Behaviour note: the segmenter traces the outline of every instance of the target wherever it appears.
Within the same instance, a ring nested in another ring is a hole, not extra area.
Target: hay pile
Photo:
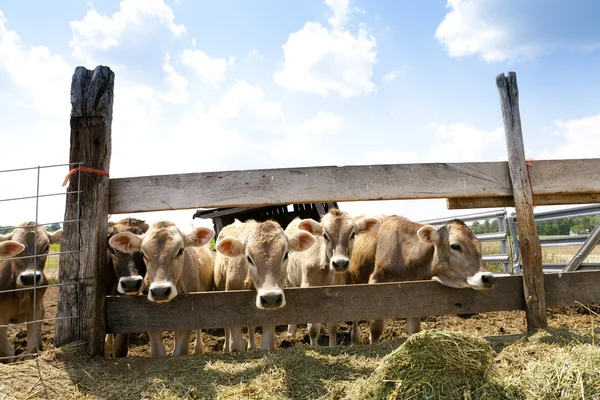
[[[580,399],[600,399],[600,348],[594,344],[594,336],[564,329],[556,329],[548,328],[531,335],[527,336],[504,349],[498,357],[500,368],[506,377],[505,381],[506,387],[515,392],[519,392],[519,398],[530,400],[553,399],[571,400]]]
[[[412,336],[402,345],[383,359],[380,365],[368,379],[358,382],[351,397],[363,399],[419,399],[423,398],[440,399],[497,399],[508,398],[493,365],[495,353],[485,340],[457,332],[431,330],[421,332]]]

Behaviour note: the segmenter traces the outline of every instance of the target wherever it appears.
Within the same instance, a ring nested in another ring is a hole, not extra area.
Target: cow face
[[[59,244],[62,238],[62,229],[52,233],[47,232],[45,228],[40,226],[36,226],[36,222],[28,222],[20,225],[7,235],[0,235],[0,241],[11,240],[19,243],[25,247],[13,261],[12,264],[17,277],[16,286],[22,288],[42,284],[43,278],[43,271],[50,248],[50,244]]]
[[[348,213],[342,212],[337,209],[331,209],[321,220],[321,224],[311,219],[306,219],[299,223],[298,227],[311,233],[320,239],[325,246],[325,250],[326,260],[331,270],[337,273],[342,273],[347,272],[350,266],[350,258],[355,237],[358,234],[371,231],[377,229],[381,223],[379,219],[370,217],[364,217],[355,222]]]
[[[127,253],[142,252],[147,268],[145,281],[148,286],[148,300],[155,302],[167,302],[175,298],[181,290],[181,281],[184,264],[186,248],[203,246],[215,235],[213,230],[206,228],[196,228],[187,234],[182,233],[173,222],[164,221],[153,224],[145,234],[140,235],[130,232],[122,232],[114,235],[109,241],[110,245],[117,250]]]
[[[216,247],[219,252],[228,257],[244,257],[243,261],[249,270],[249,274],[253,284],[257,291],[256,306],[261,309],[277,309],[285,306],[286,302],[283,290],[285,283],[287,268],[288,252],[303,251],[311,247],[316,240],[309,232],[299,231],[292,235],[286,234],[277,222],[269,221],[260,223],[256,223],[255,228],[250,230],[243,242],[231,235],[220,239]]]
[[[422,241],[434,246],[434,254],[432,262],[432,279],[446,286],[457,288],[472,288],[478,290],[487,290],[493,288],[495,280],[482,258],[481,243],[467,226],[461,220],[454,220],[437,229],[429,225],[421,227],[417,233]]]
[[[127,231],[137,235],[141,235],[147,231],[149,227],[144,221],[131,218],[127,218],[113,225],[107,239],[108,245],[107,247],[111,258],[114,274],[118,281],[117,286],[117,290],[120,294],[129,295],[137,295],[142,293],[145,289],[144,279],[147,268],[141,251],[137,251],[132,253],[126,253],[114,248],[110,244],[110,238],[118,233]]]

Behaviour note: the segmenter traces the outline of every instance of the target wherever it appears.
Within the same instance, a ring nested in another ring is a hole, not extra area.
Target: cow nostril
[[[164,291],[164,296],[167,297],[169,296],[171,292],[171,288],[169,287],[167,287]]]
[[[276,303],[278,306],[282,304],[283,296],[281,294],[276,297]]]
[[[268,305],[268,299],[264,296],[262,296],[260,297],[261,305],[265,306]]]
[[[123,289],[127,289],[127,285],[126,285],[125,281],[121,281],[121,286]]]
[[[481,277],[482,281],[483,284],[487,286],[493,285],[495,281],[495,277],[494,276],[490,274],[491,275],[484,275]]]
[[[486,283],[488,283],[488,277],[484,275],[483,275],[481,279],[483,280],[481,281],[485,284]]]
[[[135,288],[138,289],[141,287],[142,282],[141,280],[137,280],[135,283]]]

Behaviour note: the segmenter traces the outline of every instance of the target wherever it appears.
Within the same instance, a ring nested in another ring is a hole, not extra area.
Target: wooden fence
[[[56,342],[58,346],[75,340],[78,329],[92,355],[102,353],[105,332],[139,332],[143,331],[298,323],[333,320],[345,321],[512,310],[526,310],[528,330],[547,326],[546,307],[574,305],[575,300],[585,304],[600,303],[600,271],[546,275],[542,273],[541,248],[533,217],[532,204],[568,204],[600,202],[600,159],[536,161],[528,168],[525,158],[519,113],[516,75],[511,71],[507,78],[503,73],[496,78],[507,139],[508,162],[444,163],[294,168],[196,173],[112,179],[94,172],[84,173],[81,178],[81,214],[80,239],[74,227],[64,226],[63,246],[81,241],[80,271],[72,255],[60,256],[61,279],[81,279],[79,304],[69,289],[61,287],[59,298],[59,316],[74,316],[79,309],[79,320],[64,319],[57,322]],[[105,296],[106,227],[108,214],[114,214],[198,208],[256,206],[295,203],[446,198],[449,208],[516,206],[524,276],[498,277],[496,288],[487,292],[448,288],[431,281],[296,289],[286,289],[287,306],[278,310],[266,311],[255,308],[253,291],[215,292],[181,295],[167,304],[153,304],[144,297]],[[80,66],[75,70],[71,92],[72,101],[70,162],[83,162],[86,167],[108,172],[110,163],[112,106],[114,75],[109,68],[100,66],[92,72]],[[67,197],[66,219],[73,219],[75,197]],[[71,179],[71,186],[77,186],[76,179]]]

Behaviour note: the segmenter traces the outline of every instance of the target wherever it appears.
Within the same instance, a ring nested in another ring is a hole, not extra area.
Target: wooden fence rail
[[[80,270],[74,257],[61,259],[61,278],[82,277],[78,295],[61,290],[58,308],[61,317],[79,317],[77,328],[71,321],[57,328],[57,345],[75,340],[78,328],[89,352],[94,355],[100,353],[105,332],[132,332],[233,326],[253,326],[335,320],[344,321],[526,309],[528,330],[545,326],[547,306],[566,306],[578,301],[582,303],[600,303],[600,272],[579,272],[544,276],[537,266],[539,239],[531,217],[531,202],[536,200],[543,204],[565,204],[600,201],[600,159],[534,161],[527,175],[518,107],[518,93],[514,72],[507,79],[503,74],[497,77],[509,152],[509,162],[445,163],[295,168],[215,172],[109,179],[91,174],[83,180],[84,195],[80,207],[75,207],[73,196],[67,197],[67,220],[77,219],[73,212],[79,210],[82,223],[79,231],[65,231],[70,247],[78,241],[82,245]],[[498,277],[496,288],[487,292],[451,289],[432,281],[297,289],[286,289],[287,304],[283,309],[269,311],[259,310],[254,306],[254,291],[217,292],[183,295],[166,304],[153,304],[144,297],[105,296],[106,213],[115,214],[197,208],[258,206],[295,203],[446,198],[449,208],[515,205],[522,237],[520,253],[530,252],[524,263],[524,276]],[[92,72],[78,66],[73,81],[72,100],[71,160],[109,173],[114,74],[106,67],[99,67]]]

